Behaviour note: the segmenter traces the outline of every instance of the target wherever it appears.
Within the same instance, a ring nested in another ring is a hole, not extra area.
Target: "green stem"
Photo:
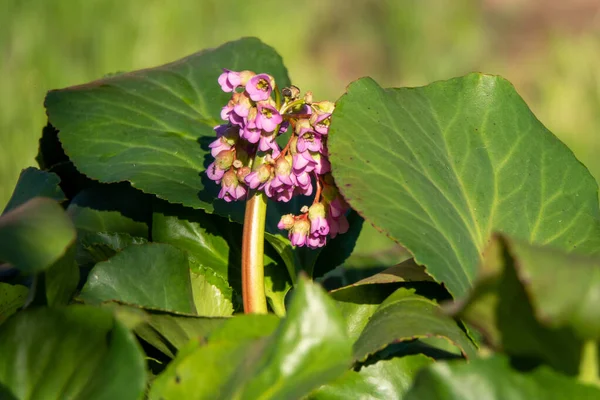
[[[267,313],[267,306],[265,293],[264,276],[264,240],[267,203],[265,194],[257,190],[247,202],[246,206],[243,230],[242,255],[242,290],[244,310],[245,313]]]
[[[599,368],[598,361],[598,349],[597,342],[593,340],[589,340],[584,343],[582,354],[579,375],[579,382],[600,386]]]

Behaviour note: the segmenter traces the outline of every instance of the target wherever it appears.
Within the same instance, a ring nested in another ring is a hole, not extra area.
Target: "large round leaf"
[[[0,331],[0,385],[6,387],[18,399],[107,399],[135,400],[140,398],[144,391],[146,376],[142,352],[131,333],[107,311],[87,306],[76,306],[68,308],[52,309],[41,308],[20,313],[3,324]]]
[[[548,244],[570,251],[575,249],[596,253],[600,248],[600,231],[597,186],[591,175],[569,150],[536,119],[510,83],[497,76],[471,75],[418,88],[384,89],[368,77],[350,84],[347,92],[338,102],[333,116],[329,143],[334,176],[348,202],[367,220],[381,229],[413,253],[417,262],[424,265],[437,280],[444,282],[453,295],[462,296],[470,288],[482,250],[493,230],[503,231],[517,238],[541,244]]]
[[[214,49],[203,51],[167,65],[106,78],[88,84],[49,92],[45,103],[51,124],[60,131],[59,138],[68,156],[82,173],[101,182],[129,181],[135,187],[169,201],[228,215],[232,209],[216,198],[217,186],[202,174],[209,161],[208,143],[216,138],[212,128],[220,122],[220,111],[231,95],[221,91],[217,79],[223,68],[234,70],[250,70],[272,74],[281,88],[289,85],[289,79],[281,58],[273,49],[254,38],[245,38]]]

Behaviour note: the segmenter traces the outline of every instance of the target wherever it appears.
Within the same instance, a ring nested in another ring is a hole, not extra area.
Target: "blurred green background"
[[[600,172],[600,0],[412,0],[400,1],[367,0],[241,1],[211,0],[0,0],[0,207],[8,200],[21,169],[34,164],[38,138],[45,121],[43,102],[46,91],[92,80],[109,73],[149,67],[168,62],[202,49],[244,36],[257,36],[277,49],[283,56],[294,83],[304,90],[313,90],[316,99],[336,99],[351,80],[368,74],[387,86],[417,86],[475,71],[499,74],[512,81],[541,121],[572,148],[598,179]]]

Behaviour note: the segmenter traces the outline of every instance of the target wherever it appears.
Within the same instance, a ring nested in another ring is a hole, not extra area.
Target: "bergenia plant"
[[[49,92],[45,101],[48,123],[41,136],[36,168],[25,169],[0,219],[0,399],[353,399],[600,399],[598,344],[600,337],[600,214],[597,183],[569,149],[539,122],[509,82],[497,76],[473,74],[416,88],[383,88],[369,77],[352,82],[336,102],[318,101],[292,84],[279,54],[255,38],[245,38],[159,67],[113,75],[85,84]]]

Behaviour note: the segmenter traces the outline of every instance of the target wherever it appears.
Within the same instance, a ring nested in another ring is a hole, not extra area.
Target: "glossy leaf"
[[[254,38],[245,38],[216,48],[200,52],[170,64],[106,78],[83,85],[50,92],[45,102],[50,123],[60,131],[59,137],[67,155],[82,173],[101,182],[129,181],[134,187],[168,201],[229,216],[235,213],[239,217],[239,208],[235,212],[223,201],[216,199],[217,186],[202,173],[208,164],[208,144],[216,138],[212,128],[220,122],[220,111],[231,95],[221,91],[217,79],[223,68],[234,70],[249,70],[268,73],[274,76],[279,87],[289,86],[289,79],[281,58],[273,49]]]
[[[232,289],[224,279],[208,268],[203,268],[198,273],[192,272],[190,276],[194,305],[196,310],[196,314],[207,317],[226,316],[232,315],[234,311],[232,300]]]
[[[150,399],[175,399],[179,398],[198,399],[204,398],[221,399],[237,398],[242,399],[274,399],[301,398],[317,387],[341,375],[350,363],[350,342],[345,334],[341,318],[330,301],[319,287],[302,279],[292,300],[288,314],[271,336],[256,338],[256,328],[238,323],[235,316],[231,323],[236,324],[235,329],[227,328],[228,323],[222,327],[221,333],[216,333],[208,339],[208,343],[178,358],[157,378],[150,394]],[[206,365],[212,365],[211,369],[201,369]]]
[[[152,239],[156,242],[168,243],[186,252],[193,269],[207,268],[213,271],[241,293],[241,271],[240,267],[241,253],[241,226],[227,221],[223,218],[212,216],[201,211],[162,203],[158,203],[155,207],[156,211],[153,215],[152,228]]]
[[[46,198],[34,198],[8,212],[0,217],[0,259],[9,263],[24,273],[30,274],[42,271],[51,266],[63,256],[67,248],[75,241],[76,232],[70,220],[60,205],[53,200]]]
[[[600,388],[584,385],[571,378],[566,377],[545,367],[524,374],[516,371],[511,368],[507,359],[499,357],[489,359],[476,359],[469,363],[459,362],[437,363],[425,369],[418,375],[414,385],[404,399],[409,400],[433,399],[440,400],[529,400],[533,399],[556,400],[570,399],[589,400],[600,398]]]
[[[6,283],[0,282],[0,324],[2,324],[6,319],[17,311],[25,302],[29,290],[26,286],[20,285],[13,285]]]
[[[409,390],[418,371],[434,361],[430,358],[420,354],[418,355],[401,357],[378,361],[377,363],[361,368],[359,372],[347,371],[342,377],[328,385],[323,386],[311,394],[309,399],[316,400],[342,400],[354,398],[378,400],[402,399]]]
[[[332,120],[329,145],[335,180],[349,204],[369,222],[378,227],[409,250],[437,281],[444,283],[453,296],[463,296],[469,291],[484,247],[493,231],[502,231],[520,239],[540,244],[548,244],[564,250],[597,253],[600,249],[600,214],[598,208],[597,186],[593,178],[567,147],[548,131],[534,116],[510,83],[497,76],[471,74],[464,77],[436,83],[420,88],[384,89],[369,78],[360,79],[349,86],[346,94],[338,101]]]
[[[107,261],[97,264],[90,273],[87,282],[82,290],[80,297],[85,301],[92,304],[97,304],[104,301],[116,300],[143,306],[194,314],[195,311],[187,257],[183,252],[167,244],[149,243],[142,245],[128,247]]]
[[[139,399],[143,394],[146,377],[143,355],[132,334],[108,312],[96,308],[84,306],[53,309],[40,308],[19,313],[0,327],[0,383],[18,399],[42,398],[47,400],[68,398],[85,399]]]
[[[476,353],[475,347],[468,337],[453,319],[444,315],[437,304],[433,301],[421,296],[415,295],[412,290],[401,288],[386,299],[378,308],[372,316],[354,345],[354,356],[357,361],[361,361],[392,343],[400,341],[426,337],[442,337],[460,348],[464,356],[473,357]]]
[[[60,179],[56,174],[49,172],[41,171],[33,167],[22,170],[13,193],[3,212],[3,214],[23,204],[34,197],[45,197],[60,202],[66,199],[64,194],[59,186]]]

